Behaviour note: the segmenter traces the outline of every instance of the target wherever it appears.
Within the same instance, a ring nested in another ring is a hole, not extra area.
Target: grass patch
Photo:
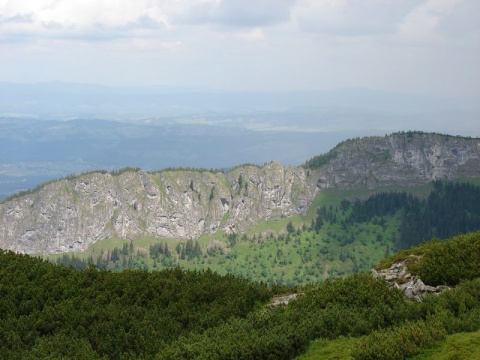
[[[421,354],[411,358],[411,360],[465,360],[480,359],[480,331],[469,333],[460,333],[447,336],[445,340],[435,347],[427,350]]]
[[[295,216],[278,220],[272,220],[264,221],[252,227],[246,234],[250,236],[256,235],[258,236],[265,232],[273,232],[277,234],[285,231],[288,223],[291,222],[297,228],[302,226],[304,222],[304,217],[301,215],[295,215]]]
[[[446,339],[433,348],[427,350],[420,354],[410,358],[410,360],[465,360],[480,359],[480,331],[469,333],[461,333],[447,336]],[[352,349],[358,339],[342,337],[331,341],[325,340],[316,340],[311,342],[306,352],[295,359],[297,360],[348,360],[352,359],[351,354]]]
[[[318,359],[327,360],[347,360],[352,359],[351,354],[351,350],[355,343],[355,338],[342,337],[334,340],[316,340],[311,342],[306,352],[295,359],[298,360],[314,360]]]

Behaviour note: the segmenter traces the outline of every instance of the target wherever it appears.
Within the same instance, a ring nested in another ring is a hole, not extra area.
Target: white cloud
[[[255,41],[264,40],[265,38],[263,30],[260,28],[254,28],[249,30],[245,31],[236,32],[235,35],[236,38],[247,41]]]
[[[119,37],[128,36],[130,31],[141,29],[169,29],[173,26],[185,24],[212,24],[228,27],[237,27],[254,28],[272,25],[288,21],[290,17],[290,8],[295,0],[204,0],[172,1],[150,0],[5,0],[0,3],[0,33],[5,35],[26,36],[73,37]]]
[[[408,37],[415,41],[434,41],[438,36],[437,32],[438,26],[444,18],[448,16],[457,4],[461,4],[463,0],[427,0],[426,2],[418,6],[409,13],[399,27],[399,31],[400,35]]]
[[[478,41],[480,33],[480,1],[476,0],[466,0],[455,4],[446,16],[441,19],[438,25],[438,31],[458,37],[468,35],[466,36],[475,35],[480,46],[480,41]]]
[[[230,27],[257,27],[274,25],[280,23],[285,22],[290,20],[290,8],[294,5],[294,0],[214,0],[212,1],[203,1],[191,7],[179,16],[179,20],[187,23],[200,24],[212,24]]]
[[[364,87],[402,91],[460,94],[479,94],[480,30],[480,0],[109,0],[0,0],[0,81],[44,81],[49,79],[110,84],[149,83],[235,89],[324,89],[342,87]]]
[[[131,28],[150,28],[154,26],[161,27],[169,26],[166,14],[159,1],[140,0],[132,1],[110,0],[65,0],[61,1],[41,0],[30,1],[26,0],[12,0],[0,4],[0,31],[5,34],[33,36],[67,37],[90,36],[115,36],[115,31],[125,31]]]
[[[144,51],[167,50],[176,50],[180,49],[184,46],[181,41],[164,41],[157,39],[151,38],[147,38],[137,37],[139,38],[120,39],[114,40],[113,44],[116,49],[123,51]]]
[[[390,32],[395,32],[398,25],[414,6],[422,2],[422,0],[403,0],[399,1],[383,0],[300,0],[294,12],[295,17],[299,24],[300,28],[306,31],[320,32],[343,36],[362,36]]]

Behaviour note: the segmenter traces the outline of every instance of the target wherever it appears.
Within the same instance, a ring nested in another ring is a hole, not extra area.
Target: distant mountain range
[[[360,114],[364,112],[403,115],[419,115],[434,114],[439,115],[454,112],[458,114],[479,113],[480,107],[473,99],[451,99],[363,89],[341,89],[333,91],[253,92],[220,91],[192,88],[183,88],[163,86],[135,87],[111,87],[98,85],[56,82],[23,84],[0,82],[0,116],[39,117],[54,119],[87,118],[124,119],[151,117],[186,116],[202,114],[269,112],[299,111],[314,113],[323,110],[348,109]]]

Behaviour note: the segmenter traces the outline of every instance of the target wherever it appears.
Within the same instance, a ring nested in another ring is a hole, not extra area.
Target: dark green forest
[[[346,219],[342,220],[342,226],[346,226],[370,221],[377,219],[379,224],[384,226],[384,217],[399,215],[400,219],[399,236],[394,245],[399,249],[405,249],[418,244],[423,240],[434,238],[445,239],[463,233],[479,230],[480,226],[480,187],[469,183],[458,183],[434,181],[432,190],[427,198],[421,198],[406,192],[384,192],[372,195],[365,200],[357,199],[355,201],[343,200],[340,205],[341,212],[350,212]],[[339,209],[328,209],[324,205],[317,210],[315,226],[316,231],[320,229],[324,221],[333,222],[337,220],[336,215]]]
[[[383,279],[375,279],[365,272],[295,289],[271,287],[229,275],[222,276],[210,271],[187,271],[176,268],[155,272],[132,270],[117,272],[89,267],[83,270],[53,264],[35,257],[0,251],[0,353],[2,358],[15,359],[61,358],[100,359],[290,359],[305,351],[310,342],[316,339],[356,338],[351,357],[355,359],[405,359],[440,343],[447,335],[480,330],[480,232],[456,236],[450,239],[425,242],[417,247],[402,251],[383,261],[385,266],[414,254],[421,257],[409,270],[433,282],[447,285],[453,288],[437,296],[428,296],[421,302],[407,300],[401,292],[388,286]],[[271,307],[267,304],[273,295],[297,290],[297,299],[284,306]]]

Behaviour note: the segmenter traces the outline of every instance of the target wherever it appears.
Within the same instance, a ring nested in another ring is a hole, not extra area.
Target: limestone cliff
[[[375,187],[385,185],[419,185],[435,179],[480,178],[480,139],[470,139],[432,134],[407,133],[350,140],[340,144],[329,153],[310,160],[305,167],[286,167],[276,163],[263,166],[240,166],[226,173],[222,172],[175,170],[150,173],[141,171],[124,171],[118,174],[103,172],[90,173],[49,183],[35,191],[11,198],[0,205],[0,248],[29,253],[51,253],[83,250],[98,240],[114,236],[131,239],[141,236],[193,238],[222,229],[228,232],[241,232],[266,219],[278,219],[306,212],[319,189],[332,187],[345,188]]]
[[[230,231],[242,231],[264,219],[278,219],[306,211],[315,194],[315,179],[306,177],[306,169],[290,167],[284,167],[275,162],[263,167],[249,166],[239,167],[227,173],[214,173],[203,171],[185,171],[179,170],[148,173],[141,171],[125,171],[118,175],[102,172],[86,174],[73,179],[65,179],[50,183],[35,192],[11,199],[0,205],[0,247],[26,253],[47,253],[83,250],[99,239],[115,236],[131,239],[141,236],[195,238],[206,232],[211,233],[220,228]]]

